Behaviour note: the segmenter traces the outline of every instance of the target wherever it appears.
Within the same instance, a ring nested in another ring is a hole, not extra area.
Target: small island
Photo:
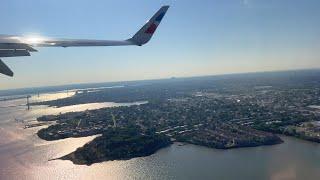
[[[128,128],[114,128],[107,130],[103,132],[102,136],[95,138],[94,140],[73,152],[67,155],[60,158],[60,159],[65,160],[71,160],[75,164],[84,165],[88,165],[105,161],[114,160],[125,160],[133,158],[138,157],[148,156],[154,153],[160,149],[168,146],[172,143],[167,136],[150,133],[151,134],[146,134],[133,127]]]

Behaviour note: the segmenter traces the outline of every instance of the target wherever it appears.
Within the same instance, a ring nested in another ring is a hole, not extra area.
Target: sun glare
[[[24,38],[24,41],[29,44],[37,44],[42,43],[46,40],[45,39],[44,37],[36,36],[28,36]]]

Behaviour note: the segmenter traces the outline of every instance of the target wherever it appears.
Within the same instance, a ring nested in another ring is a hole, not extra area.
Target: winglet
[[[9,67],[0,59],[0,73],[4,74],[8,76],[13,77],[13,73]]]
[[[131,42],[132,42],[136,45],[141,46],[147,43],[152,37],[155,32],[161,21],[165,15],[169,7],[170,6],[162,6],[152,18],[131,38],[127,40]]]

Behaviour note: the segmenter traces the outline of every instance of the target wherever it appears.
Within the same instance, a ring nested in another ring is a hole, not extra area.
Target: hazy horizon
[[[31,57],[1,58],[16,72],[13,78],[1,76],[0,90],[21,88],[50,86],[85,83],[113,82],[139,80],[228,74],[252,72],[281,71],[300,69],[315,69],[320,68],[319,62],[320,48],[319,44],[320,23],[317,18],[320,14],[318,9],[320,2],[315,0],[306,1],[292,0],[277,1],[249,0],[235,0],[226,2],[221,0],[206,0],[199,2],[189,0],[183,1],[166,0],[154,2],[144,0],[132,1],[127,0],[91,1],[49,1],[33,0],[29,1],[5,0],[0,8],[2,26],[0,34],[35,35],[62,38],[111,39],[126,39],[133,35],[153,13],[165,4],[172,6],[151,42],[144,47],[108,47],[86,48],[38,48],[39,52],[33,53]],[[27,13],[29,18],[24,18]]]
[[[56,87],[70,86],[85,85],[105,84],[120,83],[140,81],[153,81],[171,79],[173,78],[178,79],[182,79],[186,78],[186,79],[190,78],[213,77],[225,76],[236,75],[245,75],[252,74],[271,73],[294,72],[313,71],[320,71],[320,68],[311,68],[307,69],[291,69],[281,70],[265,71],[239,72],[235,73],[215,74],[206,74],[202,75],[186,76],[175,76],[162,78],[146,79],[139,79],[127,80],[111,81],[91,82],[78,83],[60,84],[51,85],[33,86],[22,87],[16,88],[4,89],[0,89],[0,92],[10,91],[14,90],[33,89],[41,88]]]

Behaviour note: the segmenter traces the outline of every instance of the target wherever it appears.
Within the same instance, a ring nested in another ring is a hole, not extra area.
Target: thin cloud
[[[251,7],[252,5],[252,0],[241,0],[241,4],[247,7]]]
[[[242,0],[242,4],[244,5],[248,5],[249,4],[249,0]]]

